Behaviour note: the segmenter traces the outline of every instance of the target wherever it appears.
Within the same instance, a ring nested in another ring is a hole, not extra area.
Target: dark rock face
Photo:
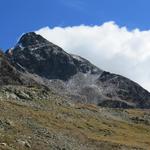
[[[40,36],[35,34],[36,33],[27,33],[22,37],[16,46],[12,51],[11,61],[16,65],[17,64],[21,65],[24,69],[31,73],[37,74],[43,77],[45,77],[51,79],[58,78],[63,79],[67,79],[69,75],[70,76],[76,73],[76,69],[69,55],[66,53],[60,48],[49,42]]]
[[[31,78],[27,76],[26,76],[23,74],[10,64],[5,55],[1,50],[0,52],[0,86],[5,85],[37,85],[36,81],[33,81],[35,80]]]
[[[46,86],[54,89],[58,92],[69,95],[73,97],[82,97],[82,101],[86,103],[90,103],[95,104],[106,107],[123,108],[131,108],[135,107],[142,108],[150,108],[150,93],[144,89],[136,83],[122,76],[110,73],[102,70],[92,64],[87,60],[79,56],[74,55],[66,53],[63,49],[59,47],[48,41],[41,36],[34,33],[35,32],[29,32],[31,33],[24,34],[14,48],[7,51],[6,55],[10,63],[10,70],[15,70],[16,74],[14,72],[14,78],[21,76],[27,81],[32,80],[37,83],[46,85]],[[8,70],[2,70],[3,74],[1,72],[1,78],[5,76],[4,74],[7,74]],[[19,83],[25,80],[13,79]],[[30,77],[26,78],[29,72]],[[38,77],[35,81],[35,76]],[[78,102],[81,100],[77,100]]]
[[[115,97],[121,100],[123,100],[130,103],[136,104],[137,107],[147,107],[147,105],[146,100],[150,105],[150,93],[141,87],[141,86],[134,82],[122,76],[114,74],[107,72],[104,71],[98,79],[97,82],[97,84],[102,86],[105,92],[105,95],[111,98]],[[113,88],[108,88],[108,87],[112,87]]]
[[[15,84],[21,84],[22,82],[19,77],[19,74],[15,68],[9,64],[9,63],[5,57],[2,51],[0,51],[0,85]]]
[[[86,73],[86,72],[91,71],[92,73],[96,73],[96,71],[100,70],[93,65],[91,65],[87,60],[82,59],[82,61],[78,60],[74,58],[69,54],[64,51],[59,47],[51,43],[39,35],[36,34],[31,32],[24,35],[22,37],[18,43],[12,51],[12,54],[10,58],[12,62],[12,63],[21,65],[26,70],[31,73],[37,74],[42,77],[44,77],[50,79],[56,79],[67,80],[72,76],[76,74],[79,71]],[[9,51],[7,51],[7,54],[9,54]],[[85,61],[82,64],[82,62],[84,60]],[[93,69],[96,68],[95,70]]]
[[[73,61],[78,71],[79,72],[86,73],[90,72],[88,73],[95,74],[99,74],[103,71],[101,70],[97,67],[92,64],[87,60],[79,56],[75,55],[70,55],[73,57]]]

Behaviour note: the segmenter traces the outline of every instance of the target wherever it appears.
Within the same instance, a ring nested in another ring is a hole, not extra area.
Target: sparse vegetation
[[[33,87],[23,87],[24,91],[21,87],[16,87],[15,91],[19,91],[19,89],[23,92],[35,98],[29,101],[28,99],[13,99],[13,96],[8,98],[6,93],[1,92],[1,96],[0,105],[0,149],[5,150],[24,150],[28,149],[37,150],[63,149],[68,150],[84,149],[91,150],[95,149],[110,150],[125,150],[130,150],[134,150],[143,149],[148,150],[150,146],[150,126],[147,124],[150,120],[150,110],[130,109],[111,109],[98,107],[94,105],[75,103],[77,104],[73,104],[69,99],[69,98],[56,95],[55,93],[51,91],[47,92],[48,96],[45,96],[45,99],[36,99],[36,95],[42,92],[42,89]],[[137,117],[143,118],[148,122],[140,121],[136,122],[133,118],[139,118]]]

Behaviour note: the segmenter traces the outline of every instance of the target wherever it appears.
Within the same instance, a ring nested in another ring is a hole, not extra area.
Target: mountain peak
[[[56,45],[50,42],[41,36],[33,32],[29,32],[29,33],[24,34],[14,48],[7,51],[6,53],[15,64],[19,64],[19,66],[23,66],[27,71],[49,79],[56,79],[67,80],[72,76],[79,72],[95,74],[100,72],[100,69],[93,65],[88,61],[80,57],[74,56],[64,51],[63,49]]]
[[[44,43],[48,43],[48,41],[42,37],[42,36],[37,34],[34,32],[31,32],[24,34],[20,39],[17,45],[22,45],[22,47],[26,47],[38,45],[37,46],[40,44]]]

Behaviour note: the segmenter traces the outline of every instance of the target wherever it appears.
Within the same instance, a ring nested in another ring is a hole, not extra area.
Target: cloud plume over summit
[[[112,72],[123,75],[137,82],[150,91],[150,68],[149,70],[150,62],[150,30],[144,31],[140,31],[139,29],[135,29],[130,31],[127,27],[121,27],[113,22],[107,22],[101,25],[91,26],[84,25],[68,27],[57,27],[53,28],[45,27],[35,32],[44,37],[50,41],[58,45],[68,52],[70,53],[77,54],[83,57],[88,59],[100,68]]]

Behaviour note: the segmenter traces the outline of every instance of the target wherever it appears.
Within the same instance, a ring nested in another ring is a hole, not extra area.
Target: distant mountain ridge
[[[79,56],[73,55],[66,52],[61,48],[45,39],[41,36],[33,32],[24,34],[14,48],[10,49],[4,54],[9,66],[15,70],[14,79],[11,79],[12,76],[10,74],[10,79],[15,82],[10,82],[9,84],[13,84],[15,83],[22,84],[24,78],[26,82],[31,80],[34,83],[40,84],[49,87],[47,88],[52,88],[57,92],[62,94],[66,94],[71,96],[73,100],[85,103],[90,103],[106,107],[123,108],[150,108],[150,93],[144,89],[136,83],[122,76],[110,73],[102,70],[97,67],[91,63],[87,60]],[[3,84],[3,78],[6,73],[4,73],[3,67],[1,64],[1,77],[0,75],[1,84]],[[20,75],[26,77],[20,79]]]

